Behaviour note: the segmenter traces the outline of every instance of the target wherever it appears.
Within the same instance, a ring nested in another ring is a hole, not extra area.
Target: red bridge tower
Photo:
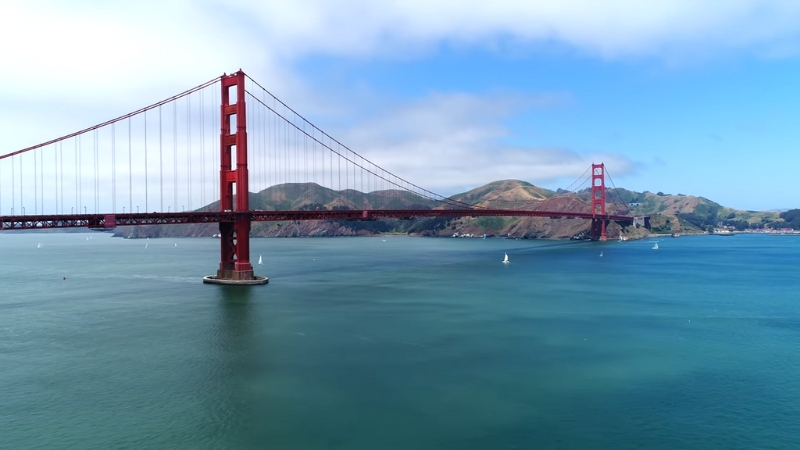
[[[251,222],[249,202],[245,89],[245,74],[241,70],[231,75],[222,75],[221,80],[221,94],[220,175],[220,212],[232,212],[233,221],[223,221],[219,222],[220,238],[220,263],[217,275],[204,277],[205,283],[239,285],[266,284],[269,280],[265,277],[255,276],[250,261],[249,237]],[[234,86],[236,99],[234,104],[230,103],[230,90]],[[232,134],[231,121],[235,117],[236,130]],[[234,150],[236,167],[233,167]]]
[[[606,216],[604,163],[592,164],[591,208],[593,216],[600,214]],[[591,239],[604,241],[607,239],[606,230],[607,220],[602,218],[598,218],[592,217],[591,235]]]

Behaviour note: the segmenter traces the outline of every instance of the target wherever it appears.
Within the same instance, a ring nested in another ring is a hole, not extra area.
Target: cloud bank
[[[602,154],[586,154],[585,149],[547,148],[506,144],[510,132],[503,122],[514,114],[534,108],[545,108],[563,93],[517,93],[522,102],[510,95],[479,95],[455,92],[432,93],[419,99],[375,99],[369,114],[358,112],[361,105],[345,102],[352,92],[321,92],[294,68],[299,60],[321,56],[350,60],[378,58],[399,61],[431,57],[442,46],[527,54],[547,48],[608,60],[650,58],[670,63],[742,52],[766,58],[788,57],[800,53],[800,3],[793,1],[728,0],[720,3],[682,0],[622,0],[508,1],[436,0],[394,2],[297,0],[290,2],[264,2],[252,0],[210,1],[57,2],[53,1],[12,2],[3,5],[4,24],[0,29],[0,60],[0,132],[5,137],[0,152],[4,153],[90,125],[169,96],[224,72],[243,68],[300,111],[323,111],[322,118],[335,113],[347,118],[346,130],[320,123],[343,142],[394,172],[438,189],[454,189],[500,178],[518,178],[534,182],[547,182],[582,173],[591,161],[606,160],[619,176],[635,170],[638,164],[608,150]]]

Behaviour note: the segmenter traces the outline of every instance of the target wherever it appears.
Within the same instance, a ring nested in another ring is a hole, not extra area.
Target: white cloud
[[[505,144],[510,132],[502,123],[506,118],[533,108],[551,109],[573,101],[568,95],[549,94],[536,96],[493,94],[484,96],[456,93],[452,94],[434,94],[420,100],[394,105],[379,116],[364,121],[357,129],[338,130],[344,142],[375,163],[398,174],[413,174],[412,182],[417,182],[438,193],[447,195],[500,179],[518,179],[541,185],[552,185],[555,181],[571,183],[593,163],[606,162],[618,177],[630,174],[638,168],[638,164],[624,157],[610,153],[581,153],[567,149]]]
[[[601,2],[590,0],[566,0],[558,1],[512,0],[488,2],[476,0],[437,0],[395,2],[298,0],[291,2],[265,2],[241,0],[233,2],[238,9],[249,16],[258,27],[258,34],[281,44],[274,50],[286,56],[322,53],[343,56],[406,58],[408,54],[438,45],[443,42],[459,45],[488,45],[505,38],[531,43],[547,41],[564,44],[589,54],[613,59],[633,55],[670,55],[686,52],[746,49],[761,51],[790,48],[787,43],[797,43],[800,30],[800,4],[794,1],[735,0],[702,2],[687,0],[612,0]]]
[[[568,46],[586,54],[609,58],[633,56],[661,56],[671,58],[684,53],[745,50],[773,57],[796,54],[800,41],[800,3],[793,1],[734,0],[702,2],[687,0],[618,0],[506,1],[444,0],[377,2],[369,0],[265,2],[257,0],[212,1],[196,2],[184,1],[70,2],[36,0],[4,3],[0,53],[3,96],[77,96],[93,98],[133,98],[156,86],[172,89],[201,82],[224,71],[233,71],[242,67],[272,86],[294,85],[288,65],[299,57],[321,54],[337,57],[394,58],[406,59],[445,44],[502,48],[497,42],[508,41],[530,46],[549,42]]]
[[[310,108],[323,118],[336,114],[351,126],[333,134],[356,150],[385,159],[377,162],[413,180],[447,188],[459,183],[472,185],[499,178],[518,178],[541,183],[582,172],[591,160],[604,159],[615,164],[616,175],[635,169],[632,162],[608,153],[589,155],[572,150],[504,145],[509,132],[502,121],[514,112],[535,106],[550,97],[532,96],[522,101],[503,94],[494,98],[451,93],[398,103],[386,98],[372,103],[374,115],[364,115],[358,102],[342,103],[352,92],[314,92],[294,71],[293,64],[305,57],[410,59],[427,56],[442,45],[518,50],[552,44],[598,58],[615,59],[650,57],[672,62],[726,52],[744,52],[771,58],[795,56],[800,48],[800,3],[793,1],[734,0],[699,2],[692,0],[616,0],[508,1],[444,0],[374,2],[367,0],[338,1],[304,0],[263,2],[255,0],[215,1],[183,1],[71,2],[35,0],[3,3],[0,45],[0,153],[5,153],[97,123],[169,96],[220,74],[242,68],[303,112]],[[402,152],[411,158],[391,160],[386,149]],[[511,167],[500,162],[511,153],[517,162]]]

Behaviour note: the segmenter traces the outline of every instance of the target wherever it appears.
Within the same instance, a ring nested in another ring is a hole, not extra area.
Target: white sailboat
[[[506,252],[504,258],[502,262],[505,264],[508,264],[509,263],[509,259],[507,254]]]
[[[259,254],[258,265],[262,265],[262,256],[260,255]]]
[[[601,257],[603,257],[603,252],[601,251],[599,255]]]
[[[655,242],[653,247],[652,248],[652,249],[656,250],[660,247],[658,247],[658,242]]]
[[[41,248],[41,243],[38,243],[37,246],[37,248]]]

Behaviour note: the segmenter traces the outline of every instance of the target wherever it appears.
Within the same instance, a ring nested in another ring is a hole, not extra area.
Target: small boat
[[[262,256],[260,255],[259,254],[258,265],[262,265]]]
[[[37,246],[37,248],[41,248],[41,243],[38,243]]]
[[[507,254],[506,252],[504,258],[502,262],[505,264],[508,264],[509,263],[509,259]]]
[[[652,249],[656,250],[660,247],[658,247],[658,243],[656,242],[652,248]]]
[[[177,243],[174,243],[173,247],[177,247]]]
[[[603,257],[603,252],[601,251],[599,255],[601,257]]]

